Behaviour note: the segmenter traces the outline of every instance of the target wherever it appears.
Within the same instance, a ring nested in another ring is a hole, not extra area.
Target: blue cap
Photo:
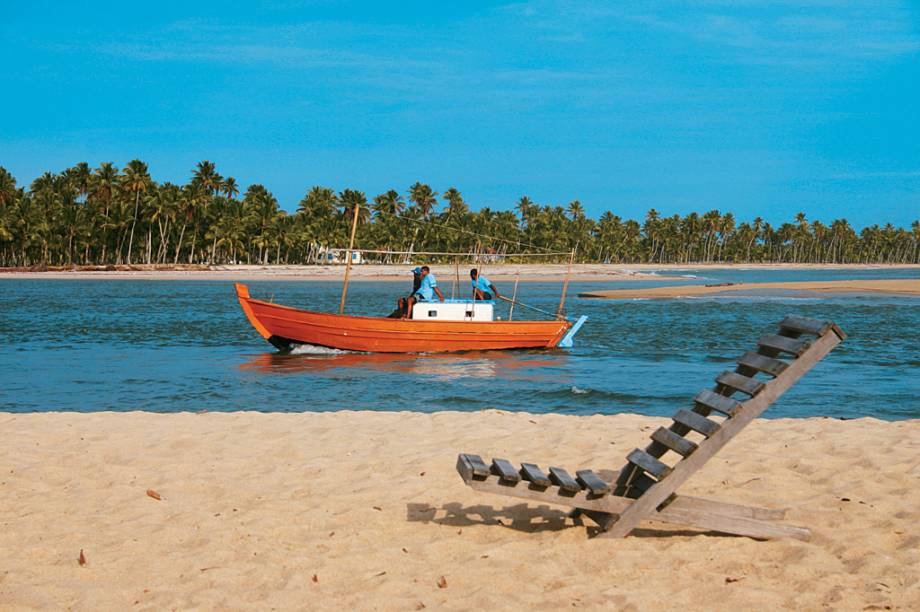
[[[413,275],[414,274],[416,274],[416,275],[421,273],[421,268],[419,267],[417,267],[412,270]]]

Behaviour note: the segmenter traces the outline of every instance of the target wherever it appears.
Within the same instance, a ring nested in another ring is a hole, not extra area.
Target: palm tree
[[[469,209],[460,192],[454,186],[445,191],[442,197],[447,203],[447,222],[449,222],[452,216],[465,214]]]
[[[298,207],[296,223],[301,241],[309,246],[308,261],[314,261],[320,254],[325,252],[325,248],[336,243],[340,233],[340,225],[337,210],[339,203],[335,191],[331,188],[320,186],[313,186],[300,202]]]
[[[523,194],[516,205],[516,209],[520,216],[522,229],[527,225],[529,216],[534,205],[531,199],[527,196]]]
[[[179,195],[178,206],[178,210],[179,216],[184,220],[177,241],[173,264],[178,264],[187,227],[195,218],[198,205],[202,197],[200,188],[190,183],[182,187]],[[191,250],[189,258],[191,260]]]
[[[219,189],[228,199],[233,200],[238,196],[240,192],[237,184],[234,178],[230,176],[223,181]]]
[[[42,234],[45,221],[44,216],[31,192],[14,199],[12,216],[14,220],[12,225],[13,240],[16,244],[17,259],[20,265],[29,265],[31,261],[29,255],[30,248],[43,240]]]
[[[718,229],[719,234],[718,251],[717,259],[722,260],[722,251],[730,237],[736,231],[736,223],[733,214],[729,212],[722,216]]]
[[[269,247],[272,243],[271,236],[273,219],[279,212],[278,202],[272,194],[263,186],[259,184],[253,184],[247,189],[243,201],[247,216],[257,232],[257,235],[253,236],[252,242],[254,246],[258,247],[258,253],[257,260],[264,265],[268,265]]]
[[[16,179],[4,167],[0,166],[0,207],[11,205],[14,198],[16,197],[17,193]]]
[[[376,196],[372,207],[376,215],[373,224],[377,244],[387,250],[393,250],[393,245],[397,243],[398,239],[406,234],[406,221],[401,217],[405,207],[405,202],[400,194],[395,190],[391,190]],[[391,253],[384,256],[384,263],[391,263]]]
[[[151,179],[148,170],[147,164],[136,159],[131,161],[126,165],[124,175],[121,181],[122,188],[128,192],[134,194],[134,211],[129,240],[127,254],[127,264],[131,264],[133,241],[138,214],[141,193],[146,192],[151,183]]]
[[[119,179],[119,170],[110,162],[104,162],[94,172],[91,179],[88,197],[98,211],[100,203],[104,211],[99,221],[100,237],[102,244],[100,262],[104,264],[107,260],[106,256],[109,243],[108,230],[111,226],[110,213]]]
[[[413,202],[423,218],[428,218],[433,210],[437,202],[437,192],[433,191],[429,185],[417,182],[409,188],[409,200]]]
[[[798,254],[800,247],[804,249],[804,242],[808,239],[809,223],[804,212],[800,212],[795,215],[795,220],[798,226],[796,231],[793,232],[793,261],[794,263],[798,261]]]
[[[71,176],[79,197],[84,198],[88,195],[92,178],[92,170],[87,162],[80,162],[71,169]]]
[[[14,213],[15,202],[22,197],[22,193],[16,186],[16,179],[4,168],[0,166],[0,247],[5,242],[13,242],[15,238],[13,231],[13,225],[16,220]],[[0,265],[3,265],[3,251],[0,249]],[[14,256],[11,244],[10,253],[10,260]]]
[[[747,244],[747,250],[746,261],[752,262],[751,253],[754,242],[761,238],[764,224],[763,220],[760,216],[756,216],[753,222],[752,229],[753,229],[751,237]]]
[[[916,220],[912,222],[911,229],[911,237],[913,257],[910,260],[914,262],[917,262],[920,255],[920,220]]]
[[[328,217],[334,212],[338,205],[338,201],[334,190],[326,187],[314,186],[299,203],[298,212],[314,217]]]
[[[278,264],[282,263],[282,248],[288,249],[292,242],[292,230],[294,226],[294,221],[293,217],[288,216],[286,212],[282,210],[277,213],[274,218],[271,225],[271,232],[272,240],[276,249],[275,263]],[[285,264],[287,258],[285,255]]]
[[[344,217],[348,221],[349,227],[354,217],[355,209],[356,205],[358,208],[358,225],[364,225],[370,220],[371,212],[367,204],[366,196],[363,192],[349,189],[345,189],[339,195],[339,201],[343,209]]]
[[[405,203],[400,194],[395,190],[391,190],[378,195],[374,199],[374,210],[378,215],[397,216],[401,214],[405,208]]]
[[[201,188],[209,195],[214,194],[222,188],[224,182],[222,177],[217,173],[215,164],[207,160],[203,160],[197,164],[193,174],[192,183]]]
[[[13,211],[13,200],[11,196],[8,201],[0,204],[0,247],[5,242],[11,242],[14,240],[13,225],[14,220]],[[3,251],[0,249],[0,265],[2,265],[3,259]]]
[[[228,205],[223,208],[221,216],[213,230],[218,237],[217,246],[225,251],[225,259],[231,263],[237,263],[237,251],[244,248],[246,236],[243,203],[234,199],[228,199]]]
[[[567,211],[573,221],[577,221],[585,217],[584,209],[582,205],[579,200],[574,200],[567,205]]]
[[[150,200],[150,213],[149,220],[151,229],[154,223],[159,231],[159,242],[155,259],[156,263],[164,262],[168,252],[170,231],[170,225],[174,223],[179,212],[179,204],[181,197],[181,191],[178,186],[167,182],[157,188]]]

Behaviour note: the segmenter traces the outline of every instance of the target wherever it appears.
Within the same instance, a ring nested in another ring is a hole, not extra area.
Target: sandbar
[[[816,294],[833,294],[838,293],[861,294],[883,294],[903,296],[920,296],[920,279],[898,279],[846,280],[779,282],[698,284],[690,284],[634,289],[619,289],[578,293],[578,297],[614,299],[663,299],[725,294],[732,292],[758,290],[777,290],[809,292]]]

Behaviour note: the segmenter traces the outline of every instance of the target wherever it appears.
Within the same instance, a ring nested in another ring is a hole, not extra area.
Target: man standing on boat
[[[418,302],[429,302],[433,301],[435,293],[442,303],[445,299],[441,291],[438,287],[436,278],[430,271],[429,266],[421,266],[421,281],[418,290],[409,298],[408,302],[407,317],[411,318],[413,305]]]
[[[495,286],[490,280],[483,275],[479,274],[477,269],[470,269],[471,284],[472,284],[474,300],[491,300],[495,297],[501,297]]]

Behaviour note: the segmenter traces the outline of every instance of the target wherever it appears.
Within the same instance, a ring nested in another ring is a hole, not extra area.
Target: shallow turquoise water
[[[590,316],[572,351],[471,353],[451,355],[278,354],[247,324],[228,282],[0,280],[0,411],[48,411],[146,410],[162,412],[197,410],[322,411],[344,409],[397,410],[474,410],[486,408],[580,414],[631,412],[668,416],[711,381],[788,312],[836,320],[850,337],[773,407],[766,416],[874,417],[887,419],[920,418],[920,298],[845,296],[821,298],[791,292],[665,301],[607,301],[570,298],[569,313]],[[336,282],[249,282],[254,297],[273,297],[276,302],[331,311],[337,307],[340,287]],[[687,271],[689,282],[812,280],[855,277],[852,271]],[[385,314],[404,286],[389,282],[359,282],[350,286],[350,313]],[[519,298],[535,306],[552,310],[558,302],[559,283],[522,283]],[[905,270],[860,271],[858,278],[893,278],[910,276]],[[570,293],[615,287],[608,283],[573,283]],[[621,283],[617,286],[652,286],[647,283]]]

